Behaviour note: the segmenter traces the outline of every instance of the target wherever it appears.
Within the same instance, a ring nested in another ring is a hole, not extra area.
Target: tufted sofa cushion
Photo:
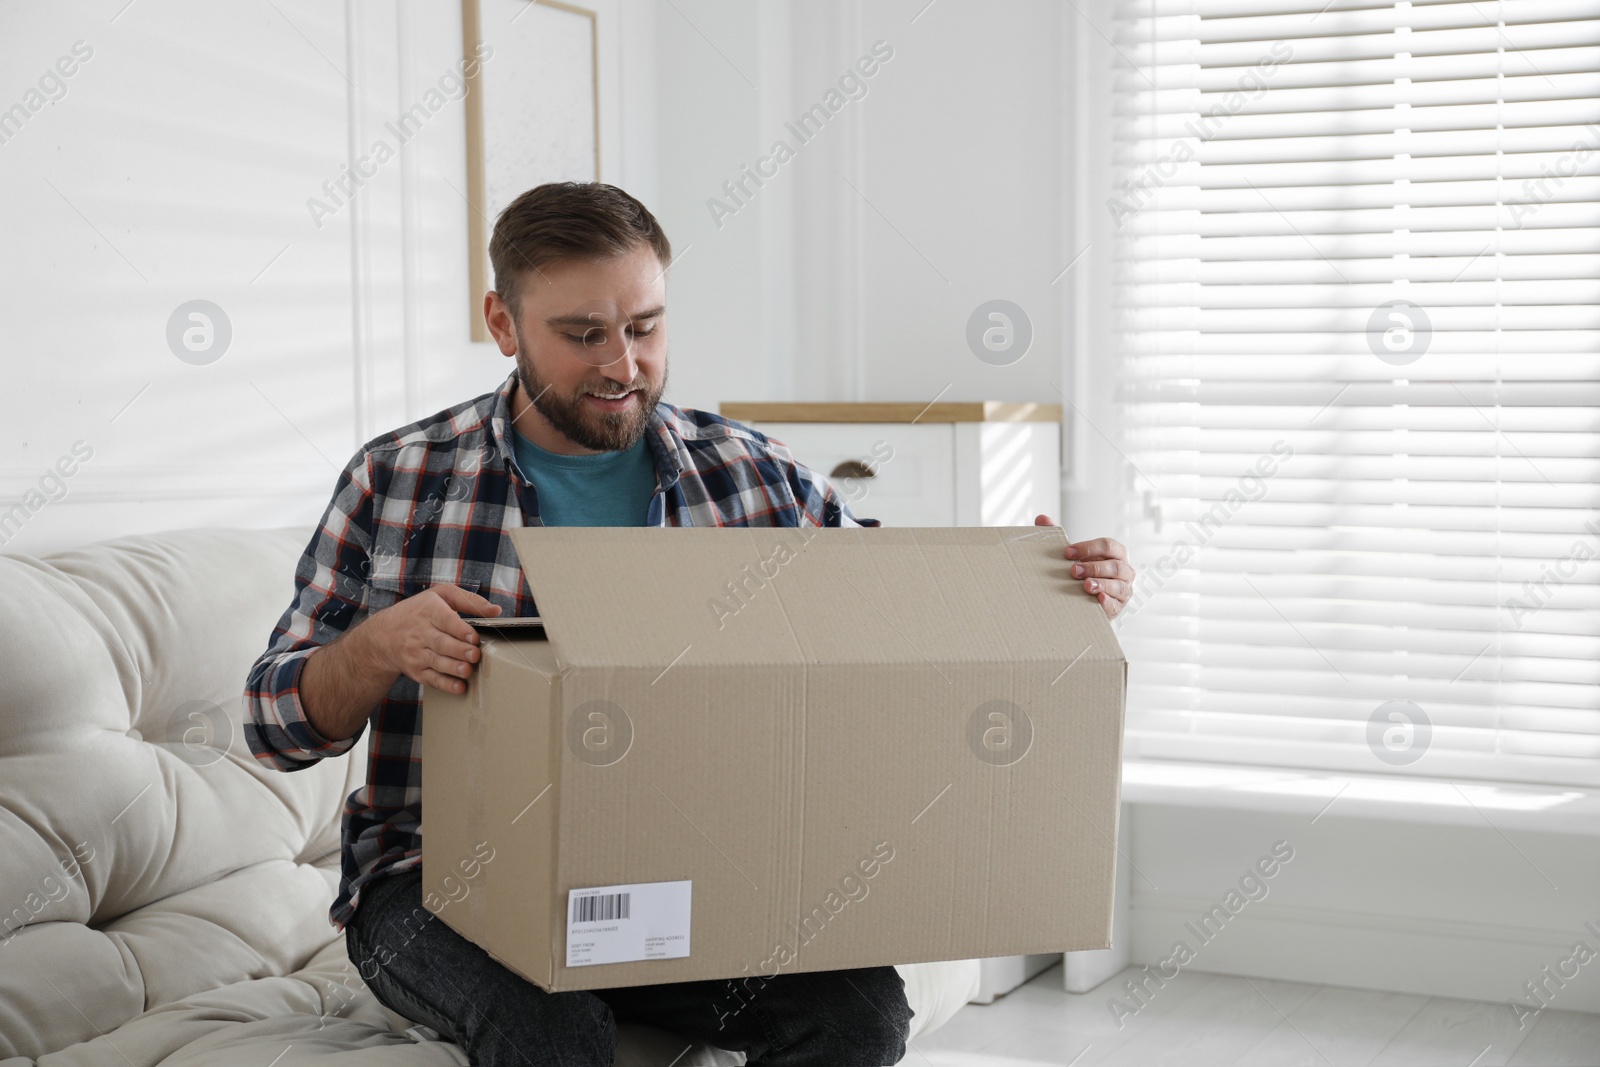
[[[276,772],[252,759],[240,735],[239,700],[244,676],[291,596],[294,564],[309,530],[197,530],[120,539],[40,558],[0,556],[0,952],[0,1067],[117,1063],[132,1067],[233,1061],[290,1064],[332,1056],[400,1064],[465,1064],[460,1048],[406,1036],[411,1023],[378,1004],[345,958],[343,938],[326,919],[339,877],[339,818],[344,798],[365,780],[366,738],[345,756],[293,773]],[[978,983],[976,960],[902,967],[918,1033],[940,1024],[970,998]],[[617,1063],[739,1064],[741,1055],[685,1043],[661,1030],[624,1025]]]

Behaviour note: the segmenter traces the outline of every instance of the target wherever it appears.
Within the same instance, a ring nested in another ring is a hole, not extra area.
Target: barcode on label
[[[574,898],[571,922],[578,923],[624,920],[629,918],[631,893],[624,892],[611,894],[596,894]]]
[[[692,913],[692,881],[680,881],[594,885],[568,890],[568,918],[566,934],[566,966],[573,967],[689,957]]]

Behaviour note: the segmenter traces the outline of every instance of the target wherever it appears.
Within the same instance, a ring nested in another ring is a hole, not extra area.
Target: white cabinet
[[[853,516],[879,519],[885,526],[1030,525],[1041,512],[1061,523],[1060,450],[1061,413],[1058,405],[979,402],[938,404],[726,403],[719,412],[784,443],[800,463],[829,477],[843,495]],[[985,959],[976,1003],[989,1003],[1061,959],[1060,953]]]
[[[854,516],[879,519],[886,526],[1029,525],[1040,512],[1060,522],[1060,414],[1058,406],[980,402],[968,404],[723,404],[720,412],[785,443],[800,463],[829,477],[844,495]]]
[[[953,490],[956,461],[954,438],[951,425],[849,424],[772,422],[750,425],[786,445],[800,463],[829,477],[848,504],[852,515],[880,519],[885,526],[948,526],[956,524],[956,498]]]

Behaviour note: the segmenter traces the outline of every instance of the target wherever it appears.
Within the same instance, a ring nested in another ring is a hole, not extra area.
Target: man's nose
[[[605,343],[596,351],[598,368],[605,377],[623,384],[632,384],[638,373],[638,362],[634,355],[632,339],[622,330],[607,329]]]

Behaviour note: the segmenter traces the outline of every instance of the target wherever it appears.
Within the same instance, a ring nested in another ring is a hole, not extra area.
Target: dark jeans
[[[874,1067],[901,1061],[912,1015],[899,974],[893,967],[787,974],[747,983],[715,980],[549,994],[508,969],[425,909],[421,901],[420,870],[381,878],[365,888],[355,916],[347,928],[347,953],[364,981],[381,1002],[400,1015],[427,1026],[464,1048],[472,1063],[481,1067],[612,1067],[619,1021],[647,1023],[715,1047],[746,1052],[748,1063],[777,1067]]]

